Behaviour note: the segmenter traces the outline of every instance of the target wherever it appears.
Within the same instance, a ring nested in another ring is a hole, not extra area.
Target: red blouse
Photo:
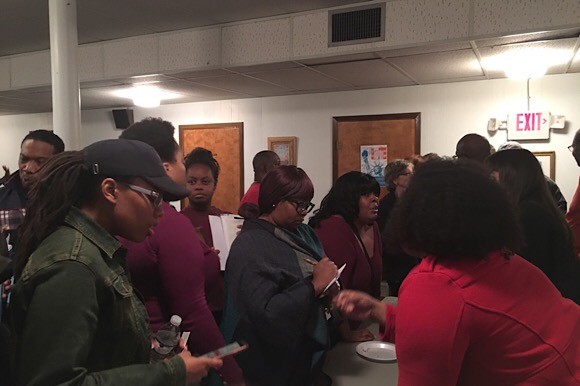
[[[578,385],[580,381],[580,307],[571,301],[562,297],[556,288],[538,268],[516,254],[507,260],[499,251],[489,255],[485,260],[439,261],[432,256],[426,258],[410,273],[401,286],[398,307],[388,305],[386,311],[387,321],[383,339],[396,342],[400,386],[439,385],[485,386],[490,385]]]

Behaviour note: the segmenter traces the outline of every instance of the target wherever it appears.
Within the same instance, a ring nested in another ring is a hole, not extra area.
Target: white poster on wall
[[[385,187],[384,176],[384,169],[387,164],[387,153],[388,145],[364,145],[360,147],[361,168],[361,172],[369,174],[375,178],[381,187]]]

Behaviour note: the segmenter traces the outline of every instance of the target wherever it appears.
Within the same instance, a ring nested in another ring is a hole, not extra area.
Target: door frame
[[[415,112],[413,113],[385,114],[352,116],[345,116],[333,117],[333,139],[332,137],[333,145],[333,183],[338,177],[338,127],[341,122],[362,122],[367,121],[390,120],[413,119],[415,120],[414,138],[415,136],[414,150],[415,154],[419,154],[420,150],[420,112]]]

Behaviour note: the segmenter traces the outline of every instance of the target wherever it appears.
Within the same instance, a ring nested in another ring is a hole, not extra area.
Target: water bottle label
[[[159,354],[164,355],[168,355],[173,350],[173,346],[165,346],[162,344],[157,340],[156,339],[154,350]]]

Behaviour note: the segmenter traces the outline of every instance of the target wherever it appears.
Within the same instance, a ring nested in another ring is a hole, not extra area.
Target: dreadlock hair
[[[14,271],[16,276],[20,276],[31,254],[36,250],[43,240],[56,230],[63,222],[72,206],[80,207],[84,204],[96,199],[99,185],[106,176],[97,176],[90,173],[84,164],[83,151],[67,151],[50,158],[39,172],[37,181],[33,185],[28,193],[29,199],[24,220],[19,229],[19,241],[14,262]]]
[[[314,216],[309,220],[309,225],[315,228],[319,226],[320,222],[325,219],[334,215],[338,215],[342,216],[349,226],[354,227],[354,223],[359,215],[359,203],[360,197],[368,195],[372,193],[377,196],[380,194],[380,187],[375,178],[368,174],[357,171],[351,171],[339,177],[327,195],[323,198],[320,208],[314,212]]]
[[[187,171],[190,167],[195,164],[199,164],[207,166],[211,172],[216,185],[217,185],[219,175],[220,171],[220,167],[218,162],[213,156],[212,152],[209,150],[201,147],[197,147],[192,150],[185,158],[185,167]]]

